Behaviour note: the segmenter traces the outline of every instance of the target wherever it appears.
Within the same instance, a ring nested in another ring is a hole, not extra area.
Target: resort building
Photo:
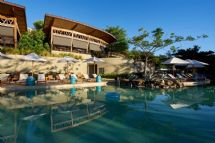
[[[116,41],[115,37],[108,33],[91,26],[78,22],[64,18],[46,14],[45,16],[44,25],[44,31],[50,42],[51,50],[52,53],[73,53],[86,54],[90,54],[95,51],[98,52],[103,51],[106,46],[111,43]]]
[[[3,0],[0,0],[0,47],[17,47],[17,42],[22,34],[27,31],[27,25],[26,18],[25,7],[15,4],[10,3]]]
[[[43,29],[49,42],[52,54],[69,53],[78,56],[82,57],[82,59],[86,59],[91,57],[94,53],[103,52],[107,45],[116,41],[115,37],[107,32],[91,26],[72,20],[52,15],[46,14],[44,20],[44,27]],[[0,0],[0,48],[9,47],[16,48],[18,44],[17,43],[23,33],[27,31],[27,25],[26,18],[25,7]],[[104,63],[88,63],[80,62],[73,64],[72,72],[77,73],[83,73],[92,76],[93,73],[101,74],[116,73],[128,73],[136,71],[137,67],[129,60],[124,57],[115,57],[110,58],[103,58]],[[22,58],[22,55],[13,55],[13,59],[3,59],[0,61],[1,65],[1,72],[5,73],[18,72],[29,72],[31,68],[31,63],[18,60]],[[35,64],[36,72],[42,72],[46,73],[53,70],[60,73],[64,73],[65,64],[56,62],[58,58],[50,57],[46,57],[51,62],[44,64]]]
[[[107,45],[116,41],[116,38],[110,34],[104,31],[88,25],[72,20],[56,16],[46,14],[45,16],[44,25],[44,31],[49,42],[50,42],[51,52],[51,53],[55,54],[66,53],[72,53],[73,55],[77,55],[82,57],[83,59],[90,58],[92,53],[95,52],[103,52]],[[92,64],[88,64],[84,66],[88,69],[79,68],[82,72],[85,71],[90,75],[92,75],[94,71],[94,66],[96,66],[96,74],[98,70],[97,63],[96,65]]]

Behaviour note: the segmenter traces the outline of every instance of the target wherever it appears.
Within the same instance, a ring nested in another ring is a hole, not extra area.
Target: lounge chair
[[[184,73],[180,74],[185,78],[190,78],[190,77],[184,74]]]
[[[58,74],[58,78],[60,82],[65,83],[66,81],[66,76],[63,74]]]
[[[88,74],[83,74],[84,80],[85,81],[90,82],[94,82],[95,80],[95,78],[90,78]]]
[[[16,83],[26,83],[26,79],[28,78],[28,74],[20,74],[18,82],[17,80]]]
[[[9,83],[9,76],[11,75],[7,74],[0,74],[0,85],[3,83]]]
[[[97,74],[92,74],[93,78],[96,78],[97,76]]]
[[[181,79],[185,79],[186,78],[181,75],[182,74],[177,73],[176,76],[177,74],[177,78]]]
[[[46,81],[45,74],[38,74],[38,77],[37,84],[42,83],[46,83]]]
[[[176,77],[174,75],[170,74],[167,75],[172,79],[176,79]]]

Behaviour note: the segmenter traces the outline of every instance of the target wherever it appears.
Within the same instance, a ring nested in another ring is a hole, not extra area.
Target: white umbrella
[[[188,63],[190,64],[186,67],[189,68],[202,68],[210,64],[205,63],[200,61],[187,59],[186,61],[190,62]]]
[[[33,62],[32,63],[32,74],[33,76],[33,72],[34,62],[46,62],[47,60],[41,57],[34,53],[30,53],[32,54],[25,55],[23,59],[24,60]]]
[[[171,58],[161,64],[170,65],[185,65],[189,64],[189,62],[185,60],[180,59],[175,57],[173,57]]]
[[[96,73],[96,68],[95,63],[105,62],[103,60],[95,57],[91,57],[93,58],[85,59],[85,62],[89,63],[93,63],[94,65],[94,73]]]
[[[189,63],[190,62],[174,57],[171,58],[161,64],[169,65],[173,65],[173,74],[174,76],[175,65],[188,65]]]
[[[70,63],[75,63],[80,61],[78,60],[68,56],[66,56],[58,60],[58,62],[67,62],[67,70],[68,70],[69,64]],[[68,71],[67,71],[67,72],[68,72]]]

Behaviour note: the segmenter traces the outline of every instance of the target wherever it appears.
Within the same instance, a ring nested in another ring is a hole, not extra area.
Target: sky
[[[193,47],[193,45],[198,45],[202,47],[201,50],[210,50],[215,51],[215,0],[5,0],[7,1],[19,4],[25,6],[26,8],[27,21],[28,27],[32,27],[34,21],[39,20],[43,20],[46,13],[63,17],[78,21],[104,30],[108,26],[119,26],[125,29],[129,38],[133,36],[138,34],[138,29],[142,27],[147,30],[151,31],[158,27],[162,28],[167,35],[173,32],[177,35],[186,36],[193,35],[191,36],[196,36],[206,34],[210,37],[206,39],[200,39],[196,41],[192,42],[185,42],[175,45],[181,48],[186,48]],[[156,53],[157,54],[164,54],[169,50],[167,48]]]

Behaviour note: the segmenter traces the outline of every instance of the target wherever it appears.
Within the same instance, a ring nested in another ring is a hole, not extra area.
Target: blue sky
[[[17,3],[25,6],[26,8],[28,27],[32,27],[33,22],[39,19],[44,19],[45,13],[56,15],[68,18],[94,26],[103,29],[107,26],[118,26],[122,27],[127,30],[128,37],[131,37],[138,33],[137,31],[140,27],[144,27],[145,29],[150,31],[158,27],[162,27],[167,34],[173,32],[179,35],[185,36],[188,35],[197,35],[206,34],[210,37],[206,39],[201,39],[197,41],[193,42],[187,42],[176,45],[182,48],[192,47],[194,45],[198,45],[202,47],[202,50],[211,50],[215,51],[215,7],[215,0],[7,0],[10,2]],[[159,52],[156,54],[164,53],[169,49],[168,48]]]

